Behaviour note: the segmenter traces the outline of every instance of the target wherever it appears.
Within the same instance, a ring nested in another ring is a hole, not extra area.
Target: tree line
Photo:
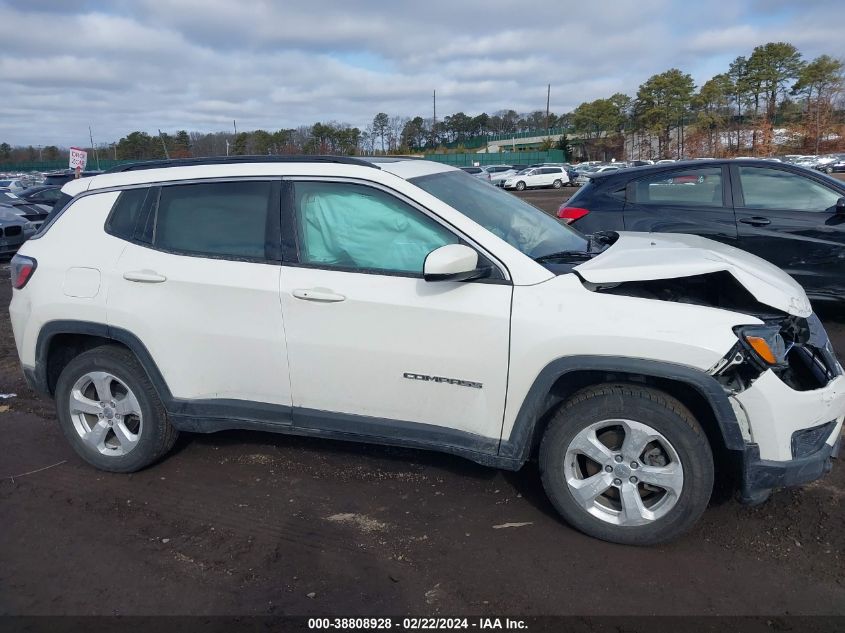
[[[98,148],[100,156],[120,160],[140,160],[170,157],[259,154],[368,154],[458,150],[465,144],[481,145],[486,137],[524,132],[557,130],[578,138],[588,156],[627,158],[625,151],[644,158],[694,156],[769,155],[778,147],[817,153],[845,146],[845,104],[843,100],[843,62],[825,54],[807,62],[796,47],[783,41],[756,46],[748,56],[738,56],[723,73],[717,74],[697,88],[691,75],[673,67],[642,82],[634,97],[620,93],[581,104],[572,111],[561,114],[540,110],[521,114],[511,109],[472,116],[460,111],[439,119],[401,116],[378,112],[363,130],[343,122],[331,121],[275,131],[259,130],[236,133],[179,131],[175,134],[150,135],[142,131],[131,132],[117,142]],[[51,160],[68,155],[56,146],[12,148],[6,143],[0,144],[0,161]]]

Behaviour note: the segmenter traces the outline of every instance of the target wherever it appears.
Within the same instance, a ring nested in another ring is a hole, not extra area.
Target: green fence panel
[[[453,149],[461,146],[467,149],[474,149],[482,147],[491,142],[498,141],[513,141],[517,145],[521,139],[530,138],[545,138],[572,132],[563,128],[551,128],[548,130],[533,130],[503,134],[491,134],[467,138],[460,141],[454,141],[444,144],[445,148]]]
[[[0,162],[0,172],[48,172],[64,170],[68,169],[68,159],[46,161],[4,162]],[[99,163],[99,169],[104,170],[120,164],[139,162],[138,160],[117,160],[100,158]],[[98,167],[98,162],[89,154],[86,170],[96,170]]]
[[[560,150],[551,150],[547,151],[522,151],[516,152],[480,153],[425,154],[426,159],[455,166],[471,166],[477,163],[481,165],[516,164],[529,164],[551,162],[564,162],[564,152]]]

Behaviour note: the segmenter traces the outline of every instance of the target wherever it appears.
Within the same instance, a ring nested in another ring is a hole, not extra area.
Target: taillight
[[[576,207],[561,207],[558,212],[558,217],[564,220],[566,224],[570,224],[584,217],[589,213],[588,209]]]
[[[28,282],[32,276],[37,266],[37,261],[33,258],[28,257],[16,254],[11,260],[10,265],[11,280],[14,289],[22,289]]]

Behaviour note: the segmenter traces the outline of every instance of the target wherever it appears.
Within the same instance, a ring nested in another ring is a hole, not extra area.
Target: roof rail
[[[238,155],[236,156],[222,156],[191,158],[150,160],[141,162],[119,165],[109,169],[104,173],[114,173],[152,169],[186,166],[245,163],[333,163],[355,165],[379,169],[377,165],[362,159],[347,156],[305,155]]]

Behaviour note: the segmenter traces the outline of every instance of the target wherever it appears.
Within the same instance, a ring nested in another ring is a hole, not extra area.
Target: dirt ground
[[[534,465],[515,473],[498,472],[457,458],[431,453],[252,432],[182,435],[169,458],[134,476],[98,472],[78,460],[58,429],[52,403],[38,398],[24,385],[5,308],[0,309],[0,393],[18,394],[0,402],[0,425],[4,440],[0,460],[0,614],[144,615],[149,614],[363,615],[550,614],[730,615],[845,614],[845,466],[840,462],[826,479],[799,489],[778,492],[763,506],[748,509],[723,496],[714,500],[696,529],[675,543],[653,548],[622,547],[585,537],[561,522],[544,496]],[[823,315],[839,355],[845,354],[845,318]],[[551,210],[562,200],[559,192],[528,192],[524,197]],[[0,307],[9,304],[9,284],[0,282]]]

